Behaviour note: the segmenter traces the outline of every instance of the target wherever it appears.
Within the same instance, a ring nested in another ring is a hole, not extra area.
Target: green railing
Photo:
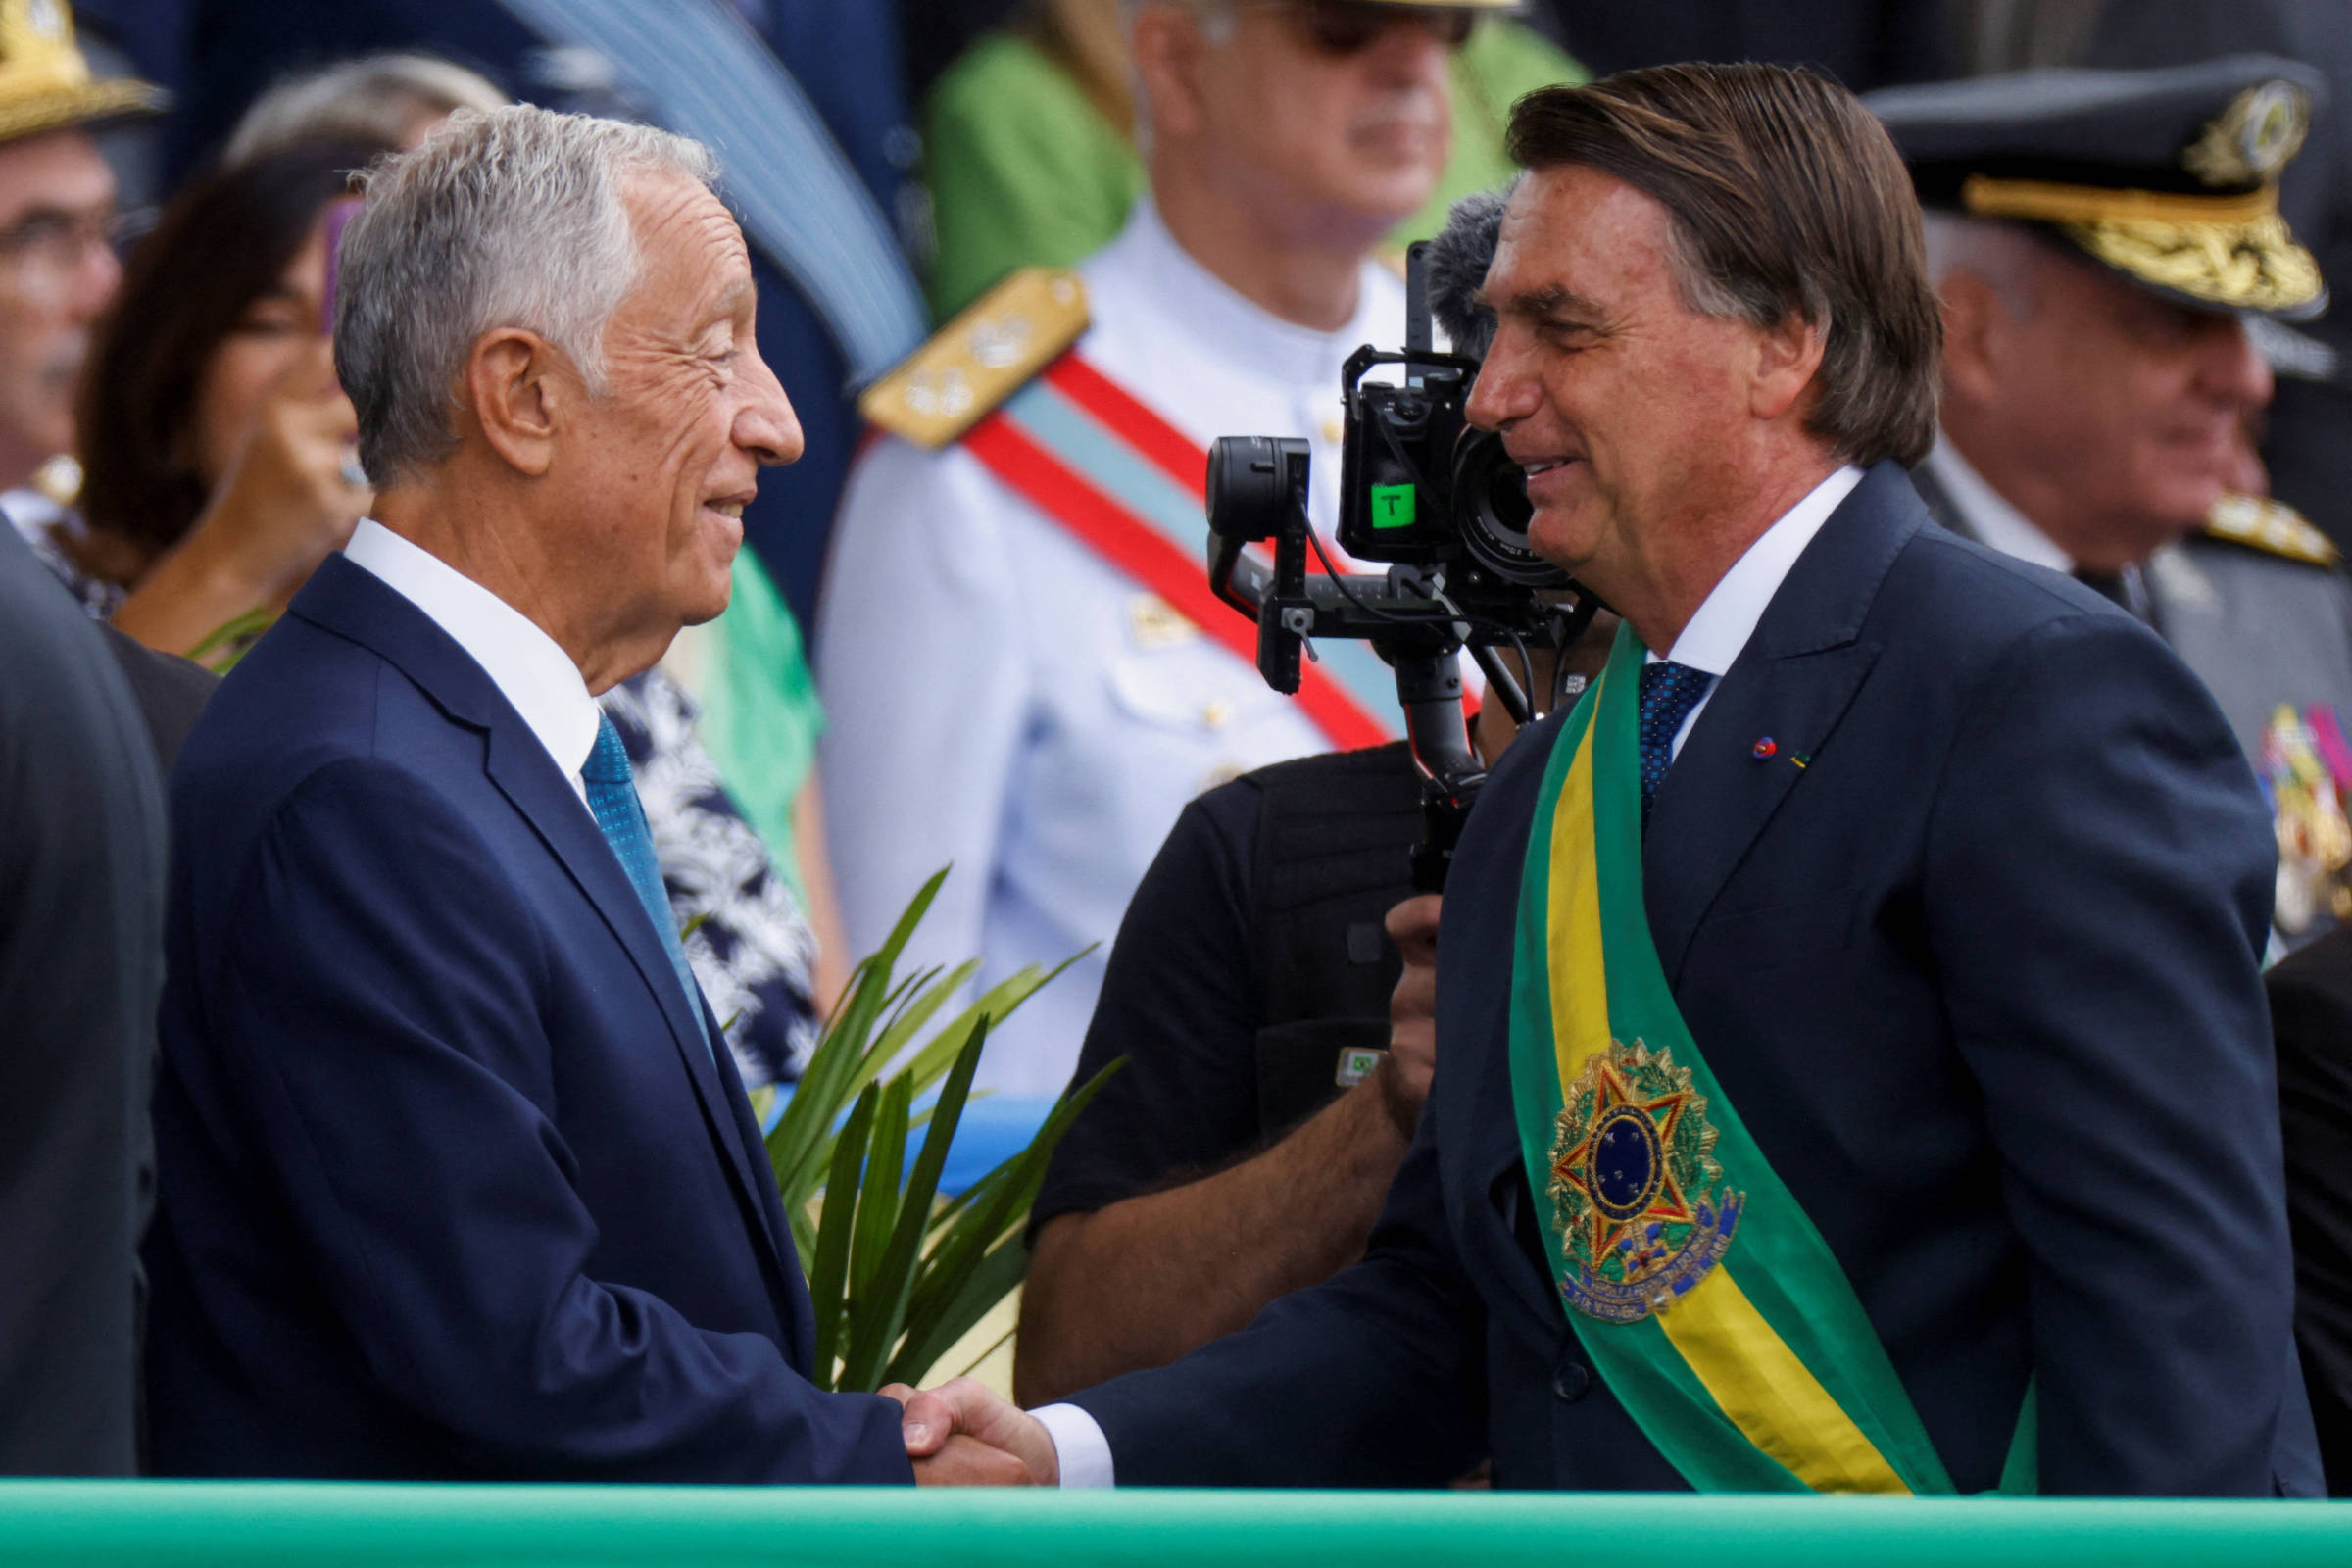
[[[1335,1568],[1540,1565],[1544,1568],[2012,1568],[2040,1564],[2346,1568],[2352,1561],[2352,1502],[1923,1500],[1370,1493],[967,1493],[838,1490],[0,1482],[0,1564],[20,1568],[71,1563],[263,1568],[280,1564],[441,1564],[565,1568],[657,1563],[956,1568],[1207,1563],[1219,1568],[1304,1564]]]

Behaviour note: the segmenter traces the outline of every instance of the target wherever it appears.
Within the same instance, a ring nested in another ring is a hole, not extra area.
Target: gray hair
[[[622,195],[632,177],[673,175],[710,186],[716,160],[703,144],[652,127],[513,104],[487,113],[461,109],[414,150],[378,162],[364,177],[367,204],[343,233],[333,345],[337,370],[358,414],[360,463],[377,488],[444,460],[458,443],[450,423],[467,358],[483,333],[508,326],[536,332],[572,361],[593,396],[605,393],[602,340],[606,326],[642,275],[637,237]]]
[[[493,83],[473,71],[438,57],[413,53],[388,53],[368,56],[278,80],[256,100],[233,129],[222,157],[223,166],[234,169],[270,152],[311,141],[349,141],[391,148],[403,146],[419,120],[441,117],[464,107],[489,112],[511,101]]]

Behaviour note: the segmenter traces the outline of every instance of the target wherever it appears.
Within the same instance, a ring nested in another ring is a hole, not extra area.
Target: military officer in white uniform
[[[901,376],[868,394],[868,414],[888,430],[854,472],[836,533],[817,637],[818,679],[831,723],[820,757],[852,951],[871,951],[926,877],[951,861],[956,868],[909,953],[918,964],[983,959],[978,985],[1101,945],[992,1038],[978,1082],[1016,1095],[1053,1095],[1066,1086],[1099,989],[1103,957],[1134,887],[1186,802],[1202,789],[1264,763],[1330,748],[1335,738],[1236,656],[976,452],[977,436],[926,451]],[[1299,435],[1313,442],[1312,518],[1326,535],[1337,520],[1341,364],[1358,345],[1402,343],[1403,286],[1373,256],[1383,236],[1429,198],[1449,147],[1448,11],[1400,4],[1343,50],[1317,34],[1311,4],[1234,8],[1147,0],[1130,12],[1152,187],[1120,236],[1078,270],[1082,291],[1016,280],[994,307],[985,299],[927,349],[942,395],[912,400],[962,424],[1011,397],[1089,320],[1075,348],[1089,367],[1197,450],[1227,434]],[[1206,525],[1197,517],[1184,559],[1200,577]]]
[[[2326,304],[2320,270],[2277,214],[2277,179],[2302,142],[2319,80],[2307,68],[2270,57],[2243,56],[2172,70],[2044,72],[1881,92],[1869,99],[1908,158],[1928,219],[1929,258],[1946,308],[1941,439],[1914,481],[1945,526],[2009,554],[2079,576],[2150,624],[2205,681],[2272,793],[2283,852],[2277,924],[2289,943],[2324,924],[2352,854],[2339,804],[2352,755],[2312,731],[2323,710],[2352,724],[2352,590],[2327,538],[2284,507],[2258,499],[2264,480],[2252,438],[2274,381],[2243,321],[2249,314],[2299,319]]]

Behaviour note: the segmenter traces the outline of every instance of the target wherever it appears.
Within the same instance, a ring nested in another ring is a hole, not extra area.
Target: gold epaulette
[[[1032,266],[1018,270],[956,317],[906,360],[872,384],[858,397],[858,411],[868,421],[924,448],[936,450],[952,444],[1075,342],[1090,322],[1083,283],[1076,271]]]
[[[2205,535],[2301,563],[2326,567],[2338,566],[2342,555],[2334,543],[2291,507],[2277,501],[2230,492],[2215,505],[2202,531]]]

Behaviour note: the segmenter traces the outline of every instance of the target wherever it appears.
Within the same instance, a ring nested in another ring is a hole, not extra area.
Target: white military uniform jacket
[[[815,650],[829,730],[819,750],[831,850],[852,952],[872,952],[925,878],[952,861],[956,869],[908,951],[908,964],[952,964],[978,956],[983,987],[1031,962],[1054,964],[1094,943],[1095,952],[1024,1006],[989,1044],[977,1082],[1012,1095],[1055,1095],[1067,1084],[1100,987],[1107,950],[1133,890],[1185,804],[1204,788],[1263,764],[1327,749],[1323,733],[1241,659],[1210,640],[1003,483],[960,445],[934,452],[886,436],[853,471],[835,533]],[[1338,510],[1341,363],[1359,345],[1402,342],[1403,285],[1367,260],[1355,318],[1339,332],[1315,332],[1273,318],[1217,280],[1181,249],[1146,200],[1117,239],[1081,268],[1093,322],[1077,351],[1200,447],[1230,433],[1307,437],[1314,445],[1311,515],[1327,539]]]

